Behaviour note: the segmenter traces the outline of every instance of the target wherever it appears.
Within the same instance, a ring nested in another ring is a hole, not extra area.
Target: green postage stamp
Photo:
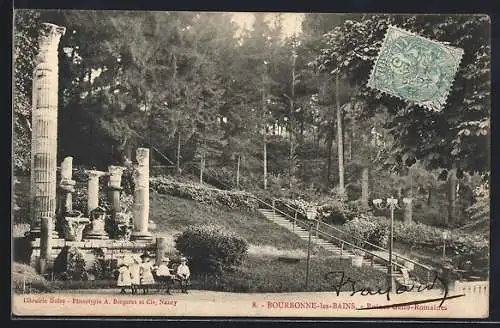
[[[389,26],[378,56],[373,67],[368,83],[369,87],[435,111],[441,110],[445,104],[448,94],[462,57],[463,53],[462,49],[449,46],[414,34],[408,31],[393,26]]]

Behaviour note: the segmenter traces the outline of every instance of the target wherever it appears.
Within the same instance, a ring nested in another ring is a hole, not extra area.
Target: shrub
[[[28,262],[32,251],[32,248],[31,243],[28,237],[14,237],[13,240],[13,253],[14,261],[16,261],[26,263]]]
[[[388,242],[389,232],[386,226],[368,217],[364,216],[360,216],[348,222],[343,225],[343,229],[346,233],[354,242],[357,246],[362,247],[369,249],[373,249],[377,247],[371,245],[369,243],[385,248]],[[368,243],[363,242],[362,240],[367,241]]]
[[[50,291],[47,282],[44,277],[38,274],[37,273],[34,268],[26,264],[22,264],[14,262],[12,269],[12,286],[15,292],[20,293],[29,291],[32,292],[45,292]]]
[[[427,252],[431,252],[435,254],[441,254],[442,250],[443,244],[446,243],[447,254],[452,253],[455,260],[454,266],[462,267],[468,260],[475,271],[488,271],[489,253],[489,243],[488,239],[480,235],[473,235],[456,230],[451,230],[430,226],[420,223],[410,222],[412,223],[406,223],[399,221],[394,221],[394,239],[399,242],[423,249]],[[390,221],[384,218],[378,218],[379,223],[389,228]],[[444,241],[443,232],[447,232],[447,239]],[[479,275],[484,276],[485,272],[479,273]]]
[[[12,207],[13,221],[16,223],[30,223],[30,198],[25,196],[28,195],[30,191],[30,176],[15,176],[13,182],[13,186]]]
[[[54,264],[54,272],[58,275],[60,279],[67,280],[88,280],[88,275],[85,269],[85,260],[83,255],[76,247],[72,247],[66,246],[61,251],[56,258]]]
[[[229,191],[210,188],[194,183],[180,182],[167,177],[155,177],[150,179],[150,189],[161,194],[166,194],[178,197],[194,200],[208,205],[221,206],[231,208],[245,208],[249,210],[254,210],[258,208],[258,204],[251,194],[240,191]]]
[[[248,245],[244,239],[231,232],[226,231],[223,227],[212,224],[196,225],[191,227],[175,238],[176,248],[190,259],[190,265],[195,272],[219,275],[225,272],[232,271],[235,267],[239,265],[247,253]]]

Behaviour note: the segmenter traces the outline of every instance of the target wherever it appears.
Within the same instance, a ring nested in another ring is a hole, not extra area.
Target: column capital
[[[42,23],[38,39],[40,49],[37,58],[38,63],[46,62],[50,62],[51,60],[50,56],[56,55],[59,43],[61,36],[65,34],[66,28],[64,27],[49,23]]]
[[[113,166],[108,166],[108,170],[110,175],[109,182],[108,186],[114,188],[120,188],[121,186],[121,180],[122,174],[125,169],[124,167],[111,165]]]
[[[86,172],[90,180],[91,179],[97,179],[101,177],[102,176],[106,175],[107,173],[103,171],[93,170],[87,170],[84,172]]]
[[[137,161],[139,166],[146,165],[148,165],[149,159],[149,149],[147,148],[138,148],[136,151],[136,159]]]
[[[65,34],[66,28],[62,26],[59,26],[55,24],[46,22],[42,22],[44,23],[41,23],[42,29],[44,32],[49,33],[53,33],[63,35]]]
[[[60,181],[59,186],[60,190],[67,192],[74,192],[74,188],[76,184],[76,182],[75,180],[65,179]]]

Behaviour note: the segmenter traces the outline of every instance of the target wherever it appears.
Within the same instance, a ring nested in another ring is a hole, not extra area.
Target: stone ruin
[[[160,261],[163,254],[164,242],[162,238],[153,239],[153,235],[148,231],[149,215],[149,148],[137,148],[136,155],[138,163],[136,167],[132,230],[129,238],[119,240],[110,238],[105,230],[106,211],[99,206],[99,179],[107,175],[110,180],[107,187],[112,208],[111,219],[119,228],[128,229],[129,219],[121,210],[120,199],[122,174],[125,168],[118,166],[108,166],[108,172],[88,170],[88,204],[87,213],[81,213],[72,209],[72,194],[75,190],[76,181],[72,179],[72,157],[65,157],[60,168],[60,180],[57,182],[57,140],[58,100],[58,48],[60,39],[66,28],[44,22],[39,38],[39,50],[33,75],[31,167],[30,214],[32,224],[28,235],[31,247],[30,264],[43,273],[51,271],[55,259],[64,247],[75,247],[92,261],[92,255],[96,249],[101,249],[105,259],[117,260],[127,254],[154,251],[156,255],[156,261]]]

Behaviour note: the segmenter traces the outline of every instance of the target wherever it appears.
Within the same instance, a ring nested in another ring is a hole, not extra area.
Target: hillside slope
[[[191,200],[152,192],[150,196],[150,217],[156,226],[154,233],[166,237],[169,245],[173,247],[173,241],[176,234],[181,232],[191,225],[212,222],[238,234],[245,238],[251,246],[250,251],[259,249],[259,253],[281,255],[292,253],[296,255],[305,255],[307,248],[307,242],[288,230],[266,219],[258,212],[251,212],[240,209],[230,209],[212,206]]]

